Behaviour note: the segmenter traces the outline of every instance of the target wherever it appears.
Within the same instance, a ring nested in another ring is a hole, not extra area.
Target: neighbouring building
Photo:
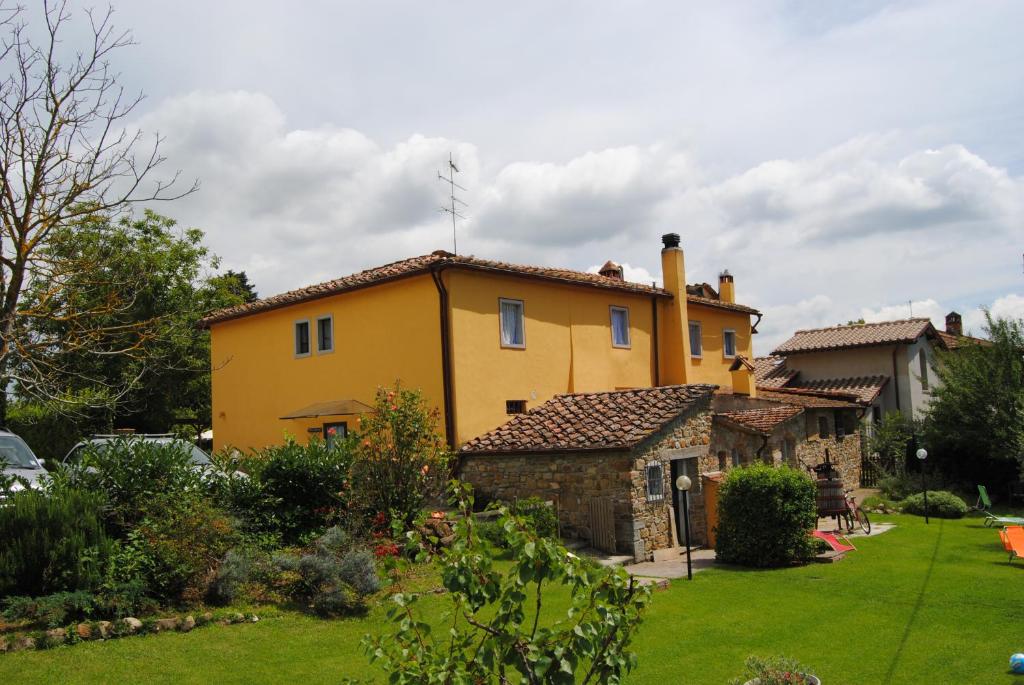
[[[564,537],[583,539],[598,549],[632,556],[637,561],[652,559],[657,552],[679,553],[681,497],[674,484],[679,475],[688,475],[693,483],[687,499],[693,544],[710,544],[716,523],[715,494],[718,480],[730,469],[757,461],[806,469],[824,461],[826,450],[850,489],[859,482],[860,436],[856,426],[862,406],[818,393],[776,393],[785,400],[720,393],[712,385],[679,385],[645,389],[561,395],[466,443],[459,452],[461,477],[472,484],[479,499],[508,501],[534,496],[554,503]]]
[[[286,432],[297,437],[346,431],[372,401],[377,388],[399,379],[407,387],[417,388],[442,414],[444,431],[451,446],[459,445],[560,394],[684,384],[714,384],[740,395],[755,396],[751,341],[760,312],[736,302],[733,276],[723,271],[717,290],[707,283],[687,286],[684,253],[677,234],[666,234],[661,252],[663,287],[627,282],[619,266],[607,262],[598,274],[551,268],[510,264],[440,251],[388,264],[323,283],[214,312],[201,321],[211,331],[212,409],[215,447],[252,448],[281,442]]]

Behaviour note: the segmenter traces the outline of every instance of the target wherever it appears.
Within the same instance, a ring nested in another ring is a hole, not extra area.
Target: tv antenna
[[[457,219],[467,220],[467,218],[461,212],[462,208],[468,207],[468,204],[456,197],[456,189],[468,192],[468,190],[454,181],[454,175],[461,172],[455,164],[450,153],[448,162],[447,177],[438,170],[438,179],[449,184],[450,189],[449,202],[448,206],[441,206],[439,211],[451,215],[453,238],[453,252],[457,254],[457,244],[456,225]]]

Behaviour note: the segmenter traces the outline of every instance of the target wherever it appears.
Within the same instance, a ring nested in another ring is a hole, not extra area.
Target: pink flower
[[[397,410],[397,405],[391,405],[390,409],[393,411]]]
[[[337,433],[336,429],[332,427],[328,429],[327,434],[330,436],[335,436]]]

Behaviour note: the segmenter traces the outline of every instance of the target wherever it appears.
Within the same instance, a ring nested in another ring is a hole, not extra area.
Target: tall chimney
[[[734,279],[727,269],[719,273],[719,295],[722,302],[735,303]]]
[[[945,316],[945,332],[957,336],[963,336],[962,322],[962,318],[960,314],[954,311],[952,311]]]
[[[680,236],[675,233],[669,233],[662,236],[663,248],[661,252],[664,289],[670,293],[673,299],[661,307],[663,321],[659,321],[659,365],[660,383],[664,385],[683,384],[687,383],[690,355],[684,253],[680,245]]]

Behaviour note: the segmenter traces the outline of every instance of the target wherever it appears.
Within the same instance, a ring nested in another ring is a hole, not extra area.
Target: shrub
[[[244,550],[233,549],[228,551],[218,566],[216,576],[211,585],[209,593],[212,600],[219,603],[228,604],[234,601],[239,595],[242,587],[251,580],[254,563],[252,556]]]
[[[901,500],[914,493],[920,491],[921,482],[919,474],[915,478],[915,475],[905,473],[900,475],[887,475],[880,479],[878,485],[883,494],[888,498],[894,500]]]
[[[306,445],[300,445],[291,438],[283,445],[258,450],[239,462],[249,468],[248,478],[232,477],[213,479],[211,483],[215,498],[240,519],[245,530],[256,533],[269,533],[280,536],[284,542],[293,544],[321,532],[340,519],[347,507],[353,438],[333,441],[329,447],[325,441],[314,438]]]
[[[539,537],[558,537],[558,522],[556,510],[547,502],[537,497],[531,497],[518,500],[510,505],[504,505],[500,501],[496,501],[491,504],[492,508],[506,506],[509,512],[521,519],[523,523],[531,528]],[[477,526],[477,531],[480,537],[495,547],[501,549],[507,548],[507,532],[497,519],[481,521]]]
[[[449,451],[439,431],[439,415],[436,409],[429,409],[420,392],[403,389],[397,382],[392,389],[378,388],[374,411],[360,422],[359,440],[353,467],[353,491],[358,497],[358,503],[368,521],[380,514],[396,519],[409,529],[425,504],[440,497],[447,478]]]
[[[806,559],[813,555],[812,537],[808,534],[815,526],[817,519],[815,484],[807,475],[785,466],[775,468],[760,463],[731,470],[719,490],[719,522],[717,530],[716,549],[718,559],[726,563],[758,567],[777,567]]]
[[[208,501],[197,497],[158,497],[146,507],[142,521],[128,534],[127,543],[117,559],[116,579],[125,581],[142,580],[150,596],[165,601],[194,603],[204,597],[215,576],[218,563],[237,541],[237,536],[228,518]]]
[[[71,490],[64,490],[48,496],[37,491],[21,491],[10,496],[0,508],[0,596],[15,594],[37,596],[62,591],[91,590],[102,581],[104,567],[114,547],[104,531],[101,516],[102,499],[93,494]]]
[[[366,551],[349,547],[349,537],[335,527],[328,530],[315,544],[312,552],[303,555],[279,554],[274,556],[274,562],[282,572],[295,574],[296,582],[292,583],[289,592],[294,600],[300,602],[322,616],[342,615],[365,611],[365,598],[379,590],[379,581],[373,555]]]
[[[3,615],[7,620],[27,620],[37,623],[44,623],[49,627],[62,626],[73,620],[77,621],[90,619],[96,609],[97,601],[96,596],[87,591],[57,593],[36,598],[23,596],[16,596],[5,599]]]
[[[5,417],[6,427],[24,440],[38,457],[51,460],[61,460],[83,435],[104,431],[109,421],[98,411],[80,410],[78,415],[71,417],[51,404],[31,402],[12,402],[7,407]]]
[[[961,498],[947,491],[928,491],[928,501],[927,514],[932,517],[941,518],[960,518],[967,514],[969,507]],[[917,493],[906,498],[902,504],[903,512],[922,516],[925,515],[924,493]]]
[[[157,443],[134,439],[119,439],[101,444],[90,444],[85,447],[80,465],[73,470],[74,482],[77,486],[103,495],[110,508],[110,520],[117,531],[123,535],[135,526],[146,514],[155,499],[167,497],[190,497],[202,491],[202,473],[194,468],[189,447],[183,443]]]
[[[729,685],[741,685],[753,681],[763,685],[799,685],[812,682],[807,676],[813,674],[813,670],[792,658],[780,657],[763,658],[752,656],[745,661],[745,670],[743,676],[731,680]]]

